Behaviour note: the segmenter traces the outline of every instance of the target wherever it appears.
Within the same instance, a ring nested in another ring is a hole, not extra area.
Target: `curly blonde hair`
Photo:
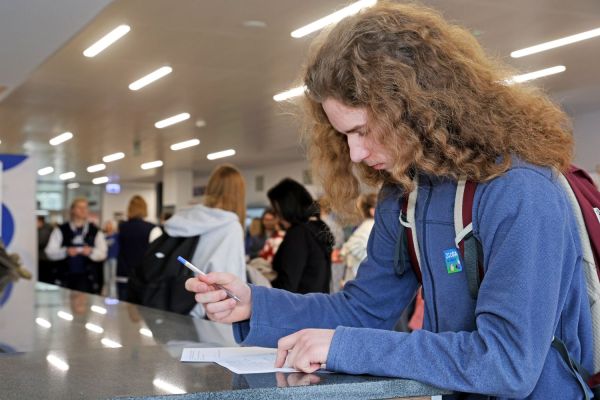
[[[487,56],[475,38],[464,28],[448,23],[434,10],[420,6],[382,1],[375,6],[343,20],[316,39],[312,46],[304,76],[307,92],[305,103],[309,136],[309,154],[315,173],[322,181],[326,198],[342,216],[351,216],[355,211],[354,205],[360,191],[359,178],[374,187],[391,181],[409,191],[412,187],[412,175],[417,172],[454,178],[462,176],[480,183],[499,176],[510,168],[512,155],[531,163],[565,170],[571,161],[573,142],[570,124],[566,115],[539,90],[523,85],[507,84],[506,80],[513,72]],[[346,138],[334,129],[322,108],[322,102],[329,98],[336,100],[347,106],[367,109],[367,134],[385,147],[396,163],[389,172],[374,170],[363,164],[355,165],[351,162]]]

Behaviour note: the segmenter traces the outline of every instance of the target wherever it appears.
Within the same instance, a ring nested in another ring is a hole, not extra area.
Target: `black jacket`
[[[284,289],[296,293],[322,292],[329,293],[331,276],[331,258],[333,239],[331,232],[325,223],[320,220],[294,225],[288,229],[280,246],[273,260],[273,268],[277,273],[277,277],[272,283],[273,287]]]

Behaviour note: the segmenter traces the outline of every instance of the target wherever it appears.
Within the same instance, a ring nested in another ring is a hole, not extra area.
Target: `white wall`
[[[591,172],[595,169],[596,165],[600,164],[600,110],[579,115],[572,117],[574,127],[575,149],[575,163],[581,167]]]
[[[109,194],[104,192],[102,196],[102,223],[109,219],[114,219],[114,212],[122,212],[126,219],[128,203],[134,195],[139,195],[144,198],[148,206],[148,215],[147,220],[156,223],[157,221],[156,217],[157,201],[156,197],[155,184],[151,183],[121,183],[121,193],[117,194]]]

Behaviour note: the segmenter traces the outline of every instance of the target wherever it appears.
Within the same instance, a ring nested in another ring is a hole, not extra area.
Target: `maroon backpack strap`
[[[472,213],[475,193],[477,184],[464,178],[458,180],[455,201],[454,215],[455,235],[455,243],[462,256],[464,269],[470,293],[472,298],[476,299],[481,281],[483,278],[483,253],[481,245],[477,239],[473,234],[472,221]]]

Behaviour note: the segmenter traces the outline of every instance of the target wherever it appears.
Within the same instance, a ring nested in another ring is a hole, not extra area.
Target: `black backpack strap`
[[[455,235],[455,243],[463,257],[464,270],[466,275],[469,291],[472,298],[476,300],[483,275],[483,250],[481,244],[473,234],[472,219],[472,214],[475,192],[477,185],[475,182],[462,178],[458,180],[455,201],[454,215]]]
[[[596,387],[593,391],[587,384],[590,378],[589,373],[575,360],[571,357],[564,342],[558,338],[554,337],[552,341],[552,345],[559,353],[564,361],[579,383],[585,396],[585,400],[589,400],[593,397],[600,396],[600,387]]]

